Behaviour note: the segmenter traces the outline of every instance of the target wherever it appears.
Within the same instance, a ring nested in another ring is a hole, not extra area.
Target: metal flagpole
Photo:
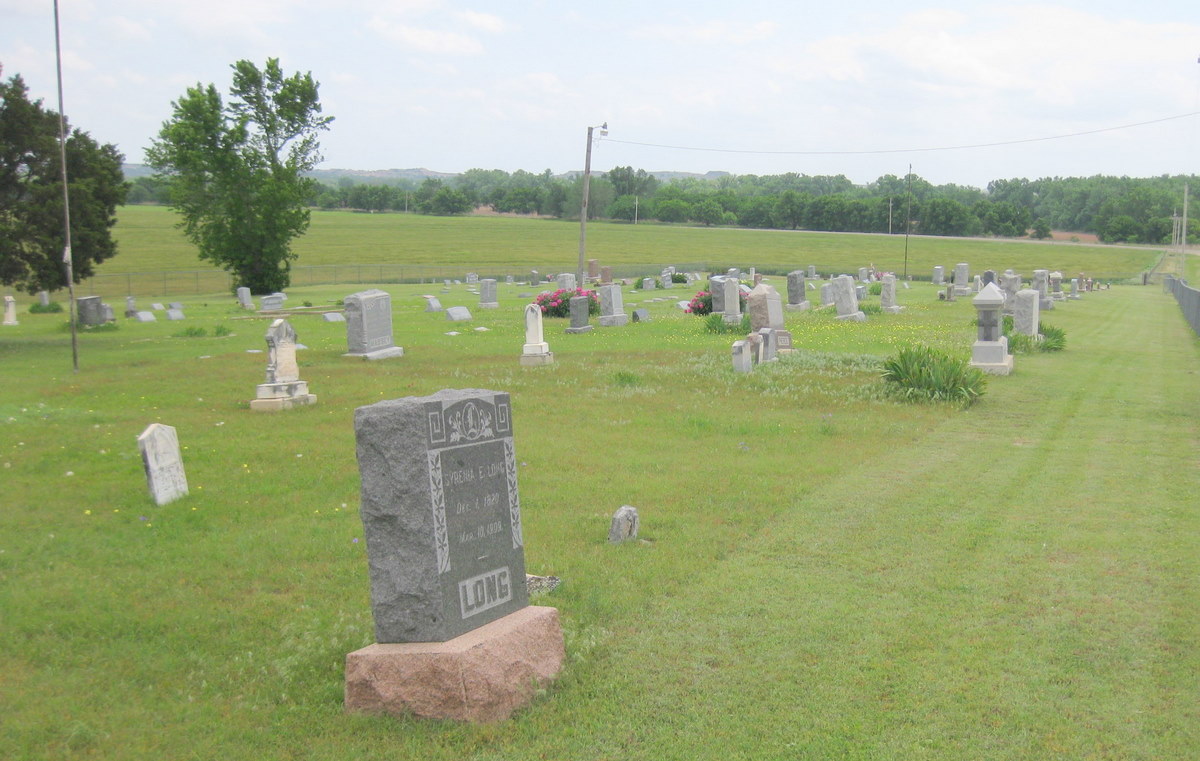
[[[57,74],[61,176],[64,208],[64,247],[63,256],[69,299],[69,312],[73,366],[74,371],[78,372],[79,368],[75,296],[73,284],[73,262],[71,248],[71,235],[68,178],[66,156],[66,134],[64,110],[62,62],[59,23],[58,0],[53,0]]]

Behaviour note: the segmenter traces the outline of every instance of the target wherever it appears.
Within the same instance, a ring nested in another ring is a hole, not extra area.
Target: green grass
[[[247,404],[263,374],[266,320],[241,313],[226,294],[182,298],[189,325],[207,328],[204,336],[174,337],[181,324],[121,322],[118,330],[80,336],[81,372],[72,374],[64,315],[22,315],[20,326],[0,329],[0,674],[0,748],[12,759],[759,759],[1154,759],[1191,757],[1200,742],[1200,586],[1200,517],[1196,512],[1200,345],[1160,287],[1120,287],[1065,304],[1053,316],[1071,338],[1065,352],[1018,356],[1014,375],[995,379],[973,407],[897,404],[882,390],[881,362],[904,346],[922,344],[965,358],[974,339],[970,301],[940,302],[932,285],[898,292],[906,312],[843,325],[826,311],[786,314],[797,351],[746,376],[731,371],[729,342],[667,302],[648,304],[653,321],[566,336],[566,319],[546,322],[555,365],[520,368],[522,287],[501,287],[499,310],[478,310],[467,328],[423,312],[426,287],[389,285],[403,358],[370,364],[345,358],[345,326],[297,315],[301,371],[320,403],[273,417],[250,413]],[[353,409],[384,398],[426,394],[450,386],[511,392],[529,572],[561,576],[563,585],[537,602],[560,608],[569,656],[561,680],[510,722],[483,727],[342,714],[342,658],[372,640],[352,425]],[[177,426],[192,495],[160,509],[147,496],[134,437],[155,421]],[[623,503],[639,507],[642,542],[608,546],[608,517]],[[331,305],[350,288],[292,288],[289,302]],[[440,297],[444,306],[478,303],[461,285]]]

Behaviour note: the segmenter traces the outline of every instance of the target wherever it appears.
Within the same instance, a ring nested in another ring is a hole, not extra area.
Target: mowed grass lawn
[[[648,304],[653,321],[569,337],[563,319],[546,322],[555,365],[520,368],[522,287],[501,287],[501,309],[479,311],[466,327],[423,312],[425,287],[389,285],[403,358],[370,364],[345,358],[344,326],[298,315],[301,371],[320,403],[277,416],[250,413],[247,404],[263,374],[265,319],[246,318],[224,293],[185,299],[186,323],[134,324],[80,336],[81,372],[73,375],[62,315],[20,315],[21,325],[0,330],[0,706],[0,749],[13,759],[983,759],[1183,759],[1200,748],[1200,517],[1197,512],[1200,344],[1160,287],[1119,287],[1062,305],[1043,319],[1067,331],[1066,352],[1017,356],[1015,376],[994,379],[973,408],[898,404],[881,393],[878,362],[904,344],[924,342],[966,357],[974,334],[970,302],[942,303],[928,284],[898,292],[908,311],[845,326],[826,314],[787,314],[799,351],[746,377],[731,371],[728,336],[711,335],[667,302]],[[562,587],[534,601],[561,610],[569,658],[559,681],[509,722],[482,727],[342,713],[342,658],[372,640],[352,425],[354,408],[382,399],[425,394],[447,387],[496,389],[512,393],[528,570],[562,577]],[[158,508],[147,495],[134,437],[155,420],[178,427],[192,495]],[[641,542],[607,545],[608,517],[624,503],[640,508]],[[289,301],[332,305],[346,287],[292,288]],[[459,285],[441,302],[474,306],[478,300]],[[205,337],[181,337],[187,326],[205,328]]]

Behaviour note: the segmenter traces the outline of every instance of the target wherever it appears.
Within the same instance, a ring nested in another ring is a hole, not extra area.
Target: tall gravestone
[[[807,311],[811,306],[807,298],[805,273],[799,269],[787,274],[787,290],[788,296],[786,308],[789,311]]]
[[[623,310],[623,297],[619,286],[613,285],[604,285],[599,288],[601,314],[598,321],[601,327],[624,326],[628,321],[628,317]]]
[[[970,276],[968,263],[960,263],[956,265],[954,275],[954,282],[955,294],[958,296],[969,295],[972,291],[972,281]]]
[[[820,295],[822,307],[834,305],[834,294],[832,281],[828,283],[822,283],[820,287]]]
[[[507,717],[559,671],[564,655],[561,630],[555,609],[529,606],[525,580],[525,559],[510,399],[507,393],[473,389],[441,391],[430,396],[397,399],[359,408],[355,414],[356,453],[362,479],[361,514],[367,546],[371,603],[377,643],[346,656],[346,709],[487,722]]]
[[[562,273],[557,276],[556,281],[558,289],[568,291],[574,291],[577,287],[575,274],[571,273]]]
[[[47,291],[43,290],[38,292],[38,296],[39,302],[41,306],[45,307],[49,306],[50,302],[49,292]]]
[[[1005,305],[1003,308],[1003,314],[1011,315],[1015,301],[1016,295],[1021,288],[1021,277],[1010,269],[999,275],[999,280],[1000,286],[1005,296]]]
[[[520,361],[522,366],[538,366],[552,364],[554,360],[553,355],[548,344],[544,339],[542,310],[538,304],[527,304],[524,311],[525,331],[525,341]]]
[[[1050,292],[1050,296],[1053,301],[1063,301],[1067,299],[1062,287],[1063,275],[1060,271],[1049,272]]]
[[[765,329],[771,332],[770,341],[775,351],[787,352],[792,350],[792,335],[785,327],[784,313],[780,296],[774,287],[760,282],[747,297],[747,308],[750,318],[752,331],[761,333]]]
[[[817,271],[815,265],[809,265],[807,269],[807,277],[811,279],[816,279],[818,276]]]
[[[236,292],[239,305],[243,309],[254,310],[255,307],[250,289],[247,286],[237,287]]]
[[[4,310],[3,325],[14,326],[19,324],[16,314],[16,304],[14,296],[6,295],[4,298]]]
[[[137,438],[138,445],[142,458],[150,494],[157,505],[164,505],[188,494],[189,490],[182,461],[176,429],[172,426],[155,423],[148,426]]]
[[[600,270],[598,259],[587,259],[587,275],[590,280],[595,280],[599,278]]]
[[[893,273],[886,273],[882,275],[881,284],[882,284],[881,295],[881,310],[886,313],[897,314],[903,311],[905,307],[898,305],[896,298],[896,279]]]
[[[973,305],[977,311],[977,338],[972,347],[972,358],[969,365],[990,374],[999,375],[1009,375],[1013,369],[1013,357],[1008,352],[1007,338],[1002,334],[1002,318],[1001,311],[1005,301],[1003,293],[994,283],[987,283],[973,300]]]
[[[1038,291],[1031,289],[1023,289],[1018,291],[1013,302],[1013,331],[1034,338],[1038,337],[1040,314],[1040,305],[1041,299]]]
[[[741,324],[741,294],[738,280],[728,276],[721,284],[723,295],[722,303],[723,307],[722,319],[725,324]]]
[[[600,269],[600,282],[604,284],[612,284],[613,281],[612,266],[602,266]]]
[[[263,412],[282,411],[293,407],[317,403],[317,397],[308,392],[307,382],[300,380],[297,358],[297,336],[291,325],[284,319],[275,319],[268,329],[265,336],[268,348],[268,359],[265,382],[256,386],[256,398],[250,402],[250,410]]]
[[[725,276],[719,275],[714,275],[709,277],[709,292],[712,298],[712,313],[723,313],[724,309],[724,284]]]
[[[137,312],[135,297],[131,295],[126,297],[126,300],[124,316],[127,318],[135,316]]]
[[[1070,283],[1070,291],[1068,298],[1072,300],[1078,300],[1081,298],[1080,291],[1080,282],[1079,278],[1071,278]]]
[[[847,275],[841,275],[832,279],[831,288],[837,314],[836,319],[843,321],[866,321],[866,316],[859,308],[854,279]]]
[[[480,281],[480,299],[479,308],[484,309],[493,309],[499,307],[497,292],[497,282],[495,279],[487,278]]]
[[[939,265],[933,268],[932,279],[932,283],[935,285],[944,285],[944,267]]]
[[[860,267],[858,270],[858,280],[861,282],[868,282],[869,280],[868,268],[864,267]]]
[[[1037,291],[1039,295],[1039,311],[1048,311],[1054,309],[1054,305],[1050,296],[1049,285],[1049,271],[1044,269],[1040,269],[1033,272],[1032,289]]]
[[[387,292],[375,288],[346,296],[344,303],[348,350],[345,356],[374,360],[403,356],[403,348],[395,346],[393,337],[391,299]]]

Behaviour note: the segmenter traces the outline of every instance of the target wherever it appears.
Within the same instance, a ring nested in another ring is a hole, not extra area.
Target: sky
[[[423,168],[450,173],[473,168],[564,172],[583,169],[587,128],[607,123],[609,134],[593,143],[592,170],[599,173],[616,166],[702,173],[844,175],[857,184],[911,171],[932,182],[984,187],[993,179],[1054,176],[1200,174],[1200,3],[1195,0],[1102,0],[1012,4],[989,2],[783,2],[763,0],[445,2],[437,0],[60,0],[65,110],[74,125],[119,148],[130,163],[138,163],[177,99],[198,82],[228,91],[233,61],[278,58],[286,72],[309,71],[319,82],[323,112],[336,118],[321,140],[325,169]],[[0,0],[0,61],[5,79],[19,72],[35,96],[57,111],[52,0]]]

